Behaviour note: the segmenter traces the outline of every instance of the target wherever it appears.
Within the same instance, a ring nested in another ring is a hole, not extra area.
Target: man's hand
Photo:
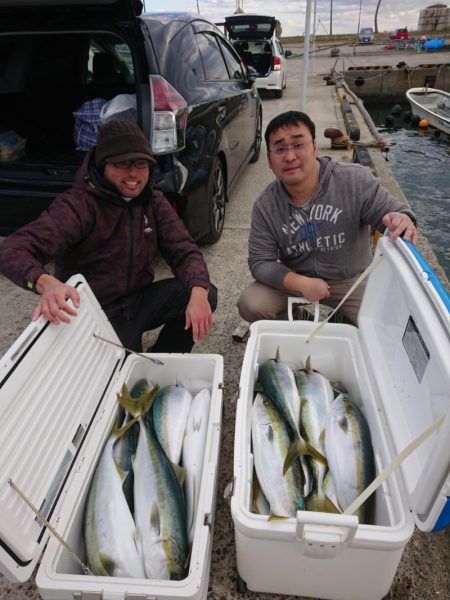
[[[192,327],[192,334],[194,342],[201,341],[208,331],[212,323],[212,313],[210,305],[208,301],[208,292],[205,288],[199,287],[192,287],[190,299],[186,309],[186,330]]]
[[[411,219],[407,214],[396,212],[386,213],[382,220],[385,227],[391,232],[390,239],[393,243],[399,236],[403,234],[403,238],[415,244],[417,240],[417,230]]]
[[[37,320],[43,314],[50,322],[55,324],[64,323],[70,323],[70,316],[76,316],[77,312],[67,302],[70,298],[77,309],[80,304],[80,299],[77,290],[73,287],[63,283],[51,275],[43,274],[38,279],[36,283],[36,290],[42,297],[32,316],[33,321]]]
[[[301,295],[310,302],[315,302],[330,297],[330,291],[329,286],[323,279],[309,277],[290,272],[285,277],[283,281],[283,285],[288,292],[293,292],[297,295]]]

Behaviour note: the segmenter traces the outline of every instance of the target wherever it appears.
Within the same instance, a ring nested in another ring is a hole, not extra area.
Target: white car
[[[272,90],[275,96],[280,98],[287,83],[287,65],[286,58],[293,53],[288,50],[284,51],[281,42],[275,35],[276,23],[276,17],[270,16],[243,14],[225,17],[225,27],[227,35],[244,63],[256,77],[256,85],[259,90]]]

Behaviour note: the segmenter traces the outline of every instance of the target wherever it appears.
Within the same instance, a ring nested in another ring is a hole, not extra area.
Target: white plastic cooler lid
[[[54,325],[41,318],[28,326],[0,361],[0,437],[1,441],[0,470],[0,571],[12,581],[25,581],[30,577],[37,561],[45,546],[49,533],[24,501],[8,483],[10,478],[51,523],[54,507],[64,496],[63,487],[69,475],[85,436],[125,357],[125,352],[95,338],[94,333],[120,344],[118,338],[85,280],[80,274],[67,281],[80,293],[81,304],[77,315],[69,325]]]
[[[417,525],[422,530],[442,529],[450,523],[450,447],[450,302],[448,294],[422,256],[411,244],[400,239],[392,244],[388,237],[382,237],[378,243],[376,255],[383,254],[383,258],[369,276],[358,318],[361,344],[369,370],[380,399],[380,410],[389,434],[393,455],[397,455],[411,442],[442,415],[446,417],[443,425],[399,466],[401,480]]]

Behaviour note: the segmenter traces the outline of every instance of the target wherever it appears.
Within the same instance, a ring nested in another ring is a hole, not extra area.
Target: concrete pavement
[[[260,160],[248,168],[235,187],[228,203],[225,228],[222,238],[215,245],[203,248],[213,281],[219,289],[219,302],[210,336],[196,347],[195,352],[223,354],[224,360],[224,413],[213,548],[208,598],[215,600],[231,600],[237,598],[252,600],[289,600],[295,597],[256,593],[237,594],[235,586],[236,566],[233,525],[228,501],[223,498],[224,487],[233,479],[233,451],[236,402],[239,390],[240,369],[246,345],[232,342],[232,333],[239,322],[236,304],[240,291],[251,279],[247,264],[247,245],[251,209],[254,199],[273,178],[267,166],[264,146]],[[431,535],[416,532],[406,548],[391,590],[391,600],[435,599],[448,597],[448,576],[450,531]],[[334,86],[326,86],[321,75],[328,72],[336,59],[318,55],[311,66],[306,109],[316,123],[319,154],[331,154],[338,159],[351,160],[351,150],[330,150],[330,140],[324,137],[323,132],[328,126],[345,130]],[[36,297],[14,286],[0,275],[0,354],[5,351],[27,324],[36,302]],[[289,60],[289,81],[282,99],[263,97],[264,127],[273,116],[285,110],[299,108],[301,60],[295,57]],[[27,584],[15,586],[0,577],[0,600],[35,600],[39,598],[33,580]],[[378,151],[371,152],[381,170],[380,175],[388,187],[396,194],[401,192]],[[428,260],[437,267],[432,251],[426,246],[426,240],[420,240],[421,251],[426,250]],[[361,117],[357,116],[361,123],[362,139],[369,140],[371,136]],[[167,272],[161,266],[160,276]],[[351,60],[363,60],[352,56]]]

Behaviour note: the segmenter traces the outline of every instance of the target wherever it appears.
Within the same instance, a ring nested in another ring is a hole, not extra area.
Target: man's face
[[[295,186],[297,187],[316,175],[316,162],[317,152],[316,145],[307,126],[300,122],[298,125],[294,124],[281,127],[270,134],[267,154],[269,165],[274,173],[286,187]]]
[[[120,167],[113,163],[107,162],[104,169],[104,177],[117,188],[121,196],[129,198],[135,198],[139,196],[148,182],[149,176],[149,166],[142,168],[136,168],[135,164],[131,161],[131,165],[127,168]]]

